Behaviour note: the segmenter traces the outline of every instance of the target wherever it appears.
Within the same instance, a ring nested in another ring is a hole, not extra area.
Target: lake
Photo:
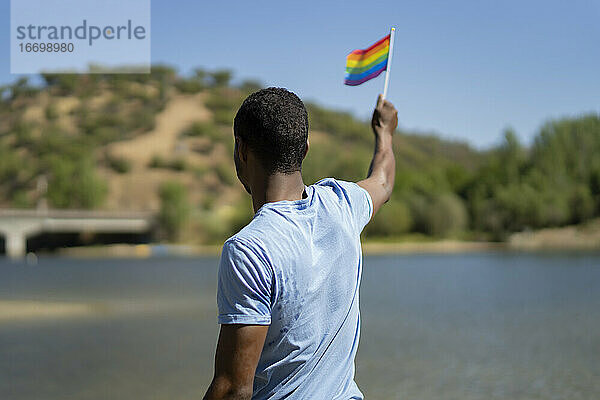
[[[444,400],[495,399],[600,399],[600,253],[552,253],[548,254],[492,252],[444,255],[398,255],[365,257],[361,296],[362,331],[355,377],[367,400],[390,399]],[[0,260],[0,400],[57,399],[200,399],[210,381],[217,332],[215,296],[216,258],[154,258],[139,260],[40,258],[36,265]]]

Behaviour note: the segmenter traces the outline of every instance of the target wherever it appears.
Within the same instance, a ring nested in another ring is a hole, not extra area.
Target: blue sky
[[[397,29],[389,97],[399,110],[400,124],[403,128],[438,133],[444,137],[465,140],[481,148],[497,143],[504,128],[511,125],[525,143],[529,143],[539,126],[549,118],[600,111],[600,4],[597,0],[547,1],[510,0],[498,1],[331,1],[327,2],[241,1],[218,2],[212,1],[152,0],[152,61],[172,64],[185,74],[197,66],[233,69],[236,79],[255,78],[267,85],[284,86],[296,92],[304,99],[339,109],[351,111],[361,118],[368,118],[377,94],[383,88],[383,75],[358,87],[343,86],[345,55],[353,49],[366,47],[386,34],[393,24]],[[9,0],[0,0],[0,15],[4,20],[0,34],[0,83],[12,82],[16,77],[9,73]]]

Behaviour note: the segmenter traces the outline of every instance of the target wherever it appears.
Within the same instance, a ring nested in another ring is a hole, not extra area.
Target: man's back
[[[358,301],[362,262],[359,234],[371,217],[373,206],[368,192],[354,183],[326,179],[306,188],[307,197],[301,200],[265,203],[256,214],[251,223],[225,243],[220,265],[218,294],[219,320],[220,324],[245,324],[270,325],[255,374],[253,399],[363,399],[354,381],[354,359],[358,345],[360,325]]]
[[[371,123],[375,139],[373,158],[366,178],[355,183],[326,179],[306,188],[302,175],[302,163],[308,151],[308,114],[303,103],[294,93],[282,88],[266,88],[250,94],[241,105],[234,119],[234,162],[238,179],[251,196],[255,216],[249,224],[225,243],[219,269],[218,298],[220,331],[215,354],[215,373],[204,400],[244,399],[363,399],[354,381],[354,358],[357,350],[360,327],[358,296],[362,267],[359,233],[381,206],[389,200],[394,186],[395,165],[392,138],[397,125],[397,113],[392,104],[379,96]]]

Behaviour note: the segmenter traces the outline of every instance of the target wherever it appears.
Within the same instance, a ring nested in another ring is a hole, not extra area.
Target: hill
[[[249,80],[233,87],[230,72],[198,69],[189,77],[178,76],[175,70],[166,66],[155,66],[149,75],[42,75],[45,83],[42,87],[31,86],[25,78],[0,89],[0,207],[30,207],[46,203],[51,207],[148,210],[159,212],[165,236],[172,240],[210,243],[219,241],[236,231],[251,218],[250,200],[237,181],[231,156],[233,143],[231,124],[236,110],[247,95],[261,86]],[[485,239],[503,239],[511,232],[583,222],[598,215],[600,207],[600,119],[597,114],[549,122],[540,130],[532,149],[525,149],[517,142],[515,133],[507,130],[503,145],[486,152],[476,151],[465,143],[445,141],[435,136],[399,131],[394,139],[397,162],[397,180],[393,198],[368,227],[365,234],[372,237],[395,237],[412,232],[428,236]],[[327,176],[354,181],[363,178],[369,165],[373,143],[369,124],[343,112],[330,110],[308,102],[311,148],[302,170],[308,183]]]

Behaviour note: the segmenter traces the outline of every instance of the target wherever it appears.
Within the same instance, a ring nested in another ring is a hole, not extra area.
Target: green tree
[[[408,206],[403,202],[399,200],[391,200],[383,206],[379,212],[367,226],[365,231],[368,237],[381,237],[398,236],[407,233],[412,227],[412,218]]]
[[[50,168],[50,178],[48,184],[48,188],[47,197],[51,205],[58,208],[82,208],[86,209],[95,208],[102,204],[107,194],[107,186],[105,182],[96,175],[95,166],[89,158],[69,159],[58,157],[52,157],[49,164]]]
[[[229,70],[222,69],[224,70],[218,70],[211,73],[210,74],[213,84],[216,87],[227,87],[229,84],[231,80],[232,76],[232,72]]]
[[[187,190],[183,185],[177,182],[166,182],[161,185],[159,189],[160,206],[159,219],[160,224],[169,241],[175,241],[179,239],[182,231],[189,218],[191,210],[187,195]]]
[[[250,93],[257,91],[263,88],[263,86],[261,82],[256,80],[245,80],[240,84],[240,89],[245,92]]]
[[[448,236],[462,232],[467,226],[468,220],[467,211],[463,202],[459,197],[452,193],[444,193],[446,194],[437,195],[430,200],[426,214],[426,227],[427,233],[433,236],[440,237]]]
[[[576,224],[584,222],[592,217],[596,210],[596,205],[589,187],[582,184],[578,184],[571,193],[569,199],[569,209],[572,211],[571,216],[571,222]]]

